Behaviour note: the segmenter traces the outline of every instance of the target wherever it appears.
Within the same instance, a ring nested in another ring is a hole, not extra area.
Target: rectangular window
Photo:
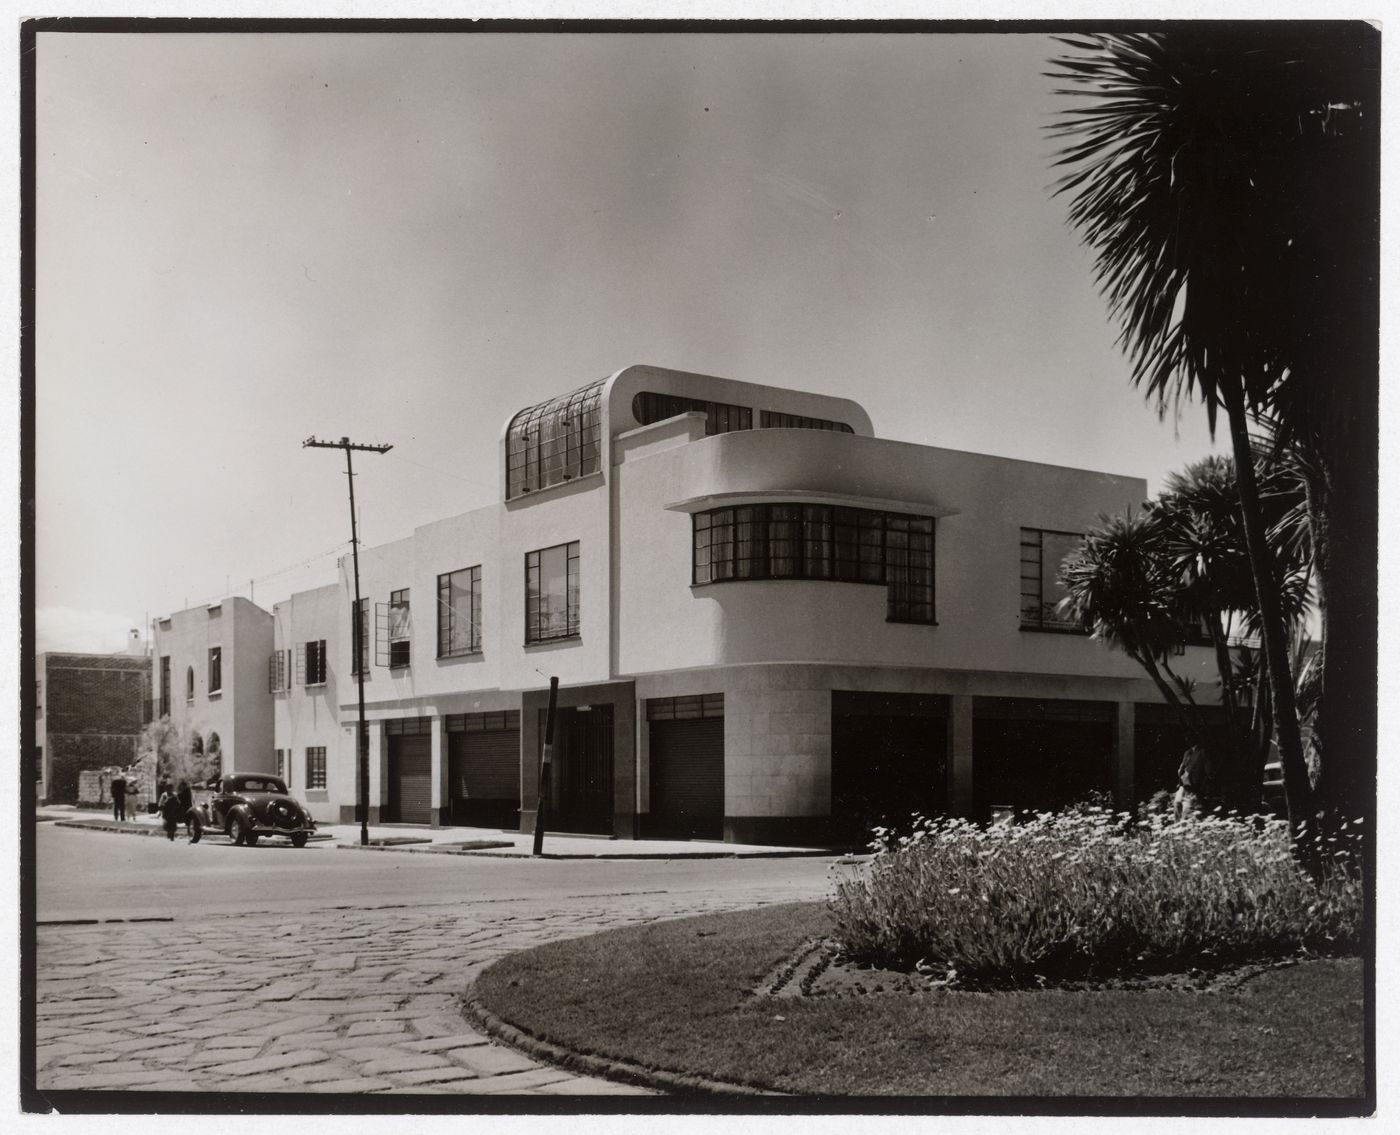
[[[368,677],[369,667],[369,624],[368,599],[361,599],[358,612],[352,607],[351,632],[352,675],[364,674]],[[357,658],[355,647],[357,640],[359,646]]]
[[[35,748],[35,777],[36,781],[43,781],[43,746]]]
[[[843,507],[776,503],[713,510],[693,516],[693,582],[697,584],[746,579],[806,579],[882,584],[888,586],[888,621],[934,624],[934,518]]]
[[[411,657],[411,627],[409,589],[401,589],[391,592],[388,615],[389,663],[390,668],[403,668],[410,665]]]
[[[481,648],[481,567],[478,565],[438,576],[437,634],[438,638],[437,655],[441,658],[459,656],[479,652]]]
[[[221,691],[222,686],[221,679],[221,647],[214,647],[209,649],[208,671],[208,692],[212,694]]]
[[[849,433],[854,433],[853,427],[842,422],[764,410],[760,414],[760,428],[797,428]]]
[[[580,633],[579,601],[579,541],[526,553],[526,644],[575,636]]]
[[[276,750],[276,763],[277,775],[290,789],[289,771],[287,767],[286,754],[286,750],[280,748]]]
[[[1081,627],[1072,620],[1057,613],[1056,606],[1066,593],[1058,578],[1061,565],[1066,557],[1077,550],[1082,540],[1082,534],[1027,528],[1020,529],[1020,624],[1023,629],[1061,631],[1084,633]]]
[[[308,790],[326,788],[326,749],[323,745],[306,748],[306,786]]]
[[[171,663],[170,656],[162,656],[160,660],[159,695],[159,716],[165,717],[170,715],[171,693]]]
[[[42,691],[43,685],[42,680],[36,681],[35,708],[36,716],[42,717],[43,713],[43,698]]]
[[[305,686],[317,686],[325,683],[327,675],[326,645],[325,640],[307,641],[303,644],[304,682]]]
[[[269,656],[268,667],[268,687],[269,693],[279,693],[287,688],[286,652],[279,649]]]
[[[639,392],[633,399],[633,416],[644,426],[674,417],[685,412],[698,411],[706,413],[706,435],[752,429],[752,409],[743,406],[691,398],[685,396],[652,392]]]
[[[507,710],[484,713],[451,715],[444,716],[444,728],[447,733],[518,730],[520,726],[520,710]]]
[[[703,718],[722,718],[724,714],[724,696],[721,692],[713,694],[689,695],[667,698],[659,698],[647,699],[647,720],[679,720]]]

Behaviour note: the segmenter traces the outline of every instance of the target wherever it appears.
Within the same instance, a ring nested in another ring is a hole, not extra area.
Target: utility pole
[[[539,857],[542,853],[542,845],[547,816],[548,804],[551,791],[552,761],[558,687],[559,683],[557,676],[551,676],[550,682],[545,731],[538,781],[537,804],[533,837],[532,855]]]
[[[355,597],[352,618],[352,657],[357,679],[358,705],[358,728],[356,742],[358,770],[358,796],[361,825],[360,842],[362,846],[368,844],[367,822],[369,805],[368,774],[368,751],[363,682],[367,660],[362,641],[364,632],[361,608],[360,584],[358,564],[358,543],[353,484],[352,450],[370,451],[382,454],[393,448],[388,444],[377,445],[352,443],[346,436],[337,441],[319,441],[312,436],[303,442],[303,447],[330,448],[342,448],[346,456],[352,531],[352,553]]]

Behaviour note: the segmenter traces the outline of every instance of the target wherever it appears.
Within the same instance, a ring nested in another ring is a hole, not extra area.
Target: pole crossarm
[[[360,845],[368,845],[369,780],[368,769],[368,739],[365,718],[364,689],[364,674],[367,664],[363,642],[364,628],[361,616],[361,601],[358,556],[358,544],[351,451],[356,450],[383,453],[391,449],[393,445],[353,443],[346,436],[337,441],[321,441],[312,436],[302,443],[303,447],[342,449],[346,454],[351,520],[355,602],[352,620],[353,667],[357,681],[358,703],[358,729],[356,739],[360,820]]]
[[[392,444],[351,443],[348,438],[343,437],[337,441],[329,441],[319,440],[312,436],[302,442],[303,448],[309,447],[367,451],[381,453],[387,452],[393,448]]]

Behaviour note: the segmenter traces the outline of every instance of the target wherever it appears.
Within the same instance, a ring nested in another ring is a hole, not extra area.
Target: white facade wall
[[[554,674],[565,688],[635,681],[635,703],[616,719],[636,722],[625,749],[635,753],[635,812],[649,810],[647,699],[723,692],[725,820],[820,818],[831,811],[832,690],[947,695],[949,800],[962,810],[971,804],[972,699],[979,696],[1115,702],[1118,793],[1132,793],[1132,703],[1159,699],[1133,662],[1085,637],[1020,629],[1020,532],[1023,527],[1074,532],[1146,498],[1144,480],[876,439],[864,410],[848,400],[645,367],[629,367],[610,378],[602,396],[601,469],[510,502],[504,499],[505,432],[501,444],[502,499],[494,505],[420,527],[410,538],[360,550],[360,587],[369,602],[371,639],[384,629],[377,612],[397,589],[411,589],[411,665],[391,670],[385,649],[372,641],[364,698],[370,729],[370,819],[387,799],[388,721],[432,718],[433,814],[447,805],[445,716],[517,709]],[[830,504],[935,516],[935,626],[887,623],[885,586],[825,581],[735,581],[692,586],[692,512],[762,502]],[[346,820],[356,794],[353,736],[357,694],[350,663],[351,558],[346,555],[336,585],[295,596],[277,609],[279,644],[326,638],[330,675],[322,692],[295,691],[278,701],[277,748],[327,744],[329,785],[316,816]],[[576,639],[525,645],[525,554],[573,540],[580,544],[580,633]],[[466,657],[437,658],[437,577],[476,564],[482,572],[482,650]],[[643,391],[750,406],[755,428],[706,437],[704,413],[690,412],[644,427],[632,415],[632,398]],[[762,409],[846,422],[855,432],[758,428]],[[1191,649],[1176,665],[1207,693],[1215,675],[1208,649]],[[534,751],[522,753],[522,777],[532,787]]]
[[[287,782],[289,791],[303,801],[318,822],[335,822],[340,818],[337,800],[353,797],[353,734],[344,737],[338,710],[338,699],[343,693],[348,672],[340,667],[340,640],[348,635],[348,606],[342,607],[340,588],[333,584],[311,591],[299,593],[273,607],[274,649],[284,652],[284,685],[272,695],[275,723],[276,748],[287,752]],[[326,642],[327,662],[325,683],[307,685],[304,663],[307,642]],[[322,789],[308,788],[308,748],[326,748],[326,786]],[[342,744],[350,757],[341,755]]]
[[[273,772],[275,768],[273,705],[267,687],[266,664],[273,645],[273,622],[271,614],[242,597],[230,597],[217,604],[183,610],[156,620],[153,640],[152,679],[153,718],[159,714],[161,658],[170,657],[170,715],[173,722],[187,725],[200,736],[207,753],[213,734],[218,734],[223,771]],[[221,646],[221,689],[209,690],[209,649]],[[193,671],[193,696],[187,696],[187,675]]]

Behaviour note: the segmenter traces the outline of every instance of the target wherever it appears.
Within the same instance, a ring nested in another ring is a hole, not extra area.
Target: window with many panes
[[[1067,556],[1077,550],[1083,538],[1082,534],[1022,527],[1020,531],[1020,624],[1023,629],[1082,633],[1082,628],[1073,620],[1058,613],[1055,607],[1067,592],[1058,579],[1061,565]]]
[[[887,620],[930,624],[934,622],[934,521],[932,517],[823,505],[773,503],[712,510],[693,515],[693,583],[698,584],[753,579],[800,579],[882,584],[887,587]]]
[[[169,716],[171,699],[171,661],[170,656],[161,656],[160,661],[159,694],[159,716]]]
[[[212,694],[221,691],[222,685],[221,677],[222,665],[221,647],[216,646],[209,649],[208,666],[208,692]]]
[[[351,633],[352,674],[356,675],[364,673],[367,678],[369,671],[369,641],[370,631],[369,622],[368,599],[361,599],[357,611],[352,605]],[[355,645],[357,641],[359,645],[358,656],[356,656]]]
[[[481,648],[481,566],[477,565],[438,576],[437,631],[437,654],[439,658],[453,657],[479,652]]]
[[[641,425],[653,424],[689,411],[698,411],[706,414],[706,435],[752,429],[752,410],[748,407],[675,395],[652,392],[640,392],[634,396],[632,405],[633,415]]]
[[[779,412],[764,410],[760,412],[760,428],[788,428],[811,429],[835,432],[854,433],[853,427],[846,423],[842,422]]]
[[[507,500],[599,470],[601,447],[601,397],[604,381],[600,381],[524,410],[510,422],[506,438]]]
[[[411,657],[411,626],[409,588],[391,591],[388,613],[389,664],[390,668],[402,668],[410,665]]]
[[[326,788],[326,748],[322,746],[306,747],[306,786],[308,790]]]
[[[275,694],[289,688],[287,661],[290,653],[280,649],[270,654],[268,662],[268,691]]]
[[[580,634],[579,603],[579,541],[530,552],[526,556],[526,616],[525,643],[533,643],[574,636]]]
[[[327,679],[327,653],[325,640],[314,640],[302,644],[303,680],[305,686],[315,686],[324,684]]]

